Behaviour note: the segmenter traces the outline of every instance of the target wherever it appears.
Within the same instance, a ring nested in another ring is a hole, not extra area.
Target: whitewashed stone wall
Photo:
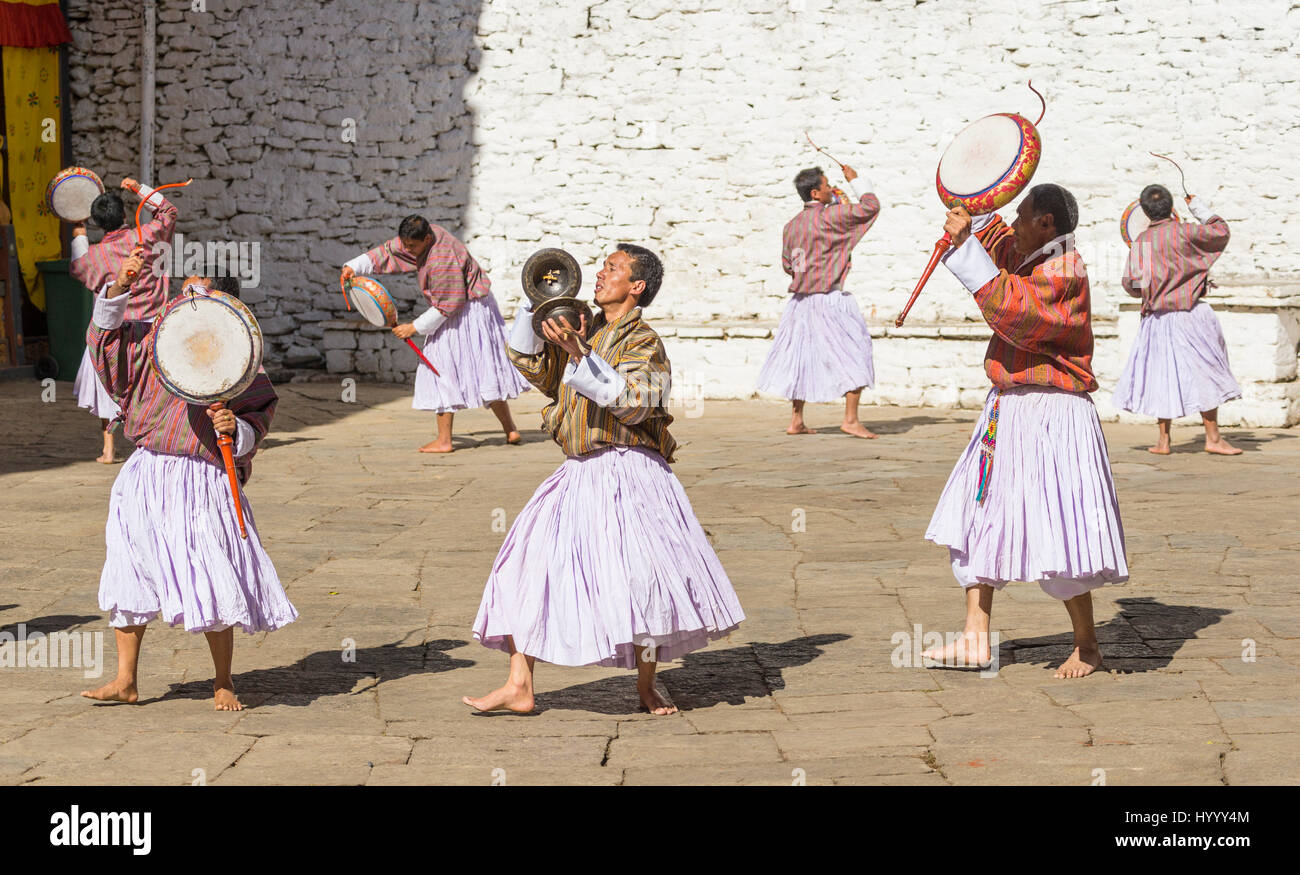
[[[909,320],[910,337],[891,325],[942,226],[932,175],[943,146],[962,125],[992,111],[1039,112],[1027,78],[1048,95],[1039,181],[1060,181],[1081,200],[1080,248],[1090,266],[1099,336],[1096,365],[1104,387],[1115,382],[1127,347],[1118,320],[1123,249],[1118,216],[1146,182],[1159,181],[1179,192],[1177,173],[1148,149],[1182,157],[1190,189],[1209,198],[1232,223],[1233,240],[1215,275],[1289,314],[1300,219],[1288,205],[1300,182],[1300,66],[1295,63],[1300,10],[1287,0],[1119,2],[732,0],[463,0],[419,3],[388,0],[266,4],[208,1],[209,12],[191,12],[189,3],[160,3],[158,178],[193,175],[202,181],[178,197],[187,234],[263,240],[263,296],[256,306],[274,330],[271,356],[296,367],[328,360],[328,371],[401,376],[415,364],[409,352],[347,328],[335,284],[339,261],[391,234],[400,216],[417,210],[459,232],[487,267],[503,304],[515,298],[522,259],[541,245],[565,245],[588,267],[618,239],[644,241],[664,254],[669,278],[650,315],[673,331],[670,353],[706,396],[746,396],[786,293],[779,262],[780,228],[800,207],[790,180],[801,166],[830,163],[806,147],[804,131],[874,181],[885,210],[857,252],[849,284],[877,334],[878,402],[969,406],[985,384],[980,370],[981,324],[966,295],[941,268]],[[134,170],[138,125],[138,13],[131,2],[74,0],[74,147],[78,158],[115,177]],[[1277,359],[1295,359],[1284,332],[1271,348],[1247,342],[1232,355],[1250,373]],[[357,119],[356,143],[341,142],[340,124]],[[412,283],[395,284],[411,313]]]

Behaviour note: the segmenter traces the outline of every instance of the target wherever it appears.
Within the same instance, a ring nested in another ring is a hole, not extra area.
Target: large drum
[[[394,328],[397,324],[397,308],[390,295],[381,283],[367,276],[354,276],[350,280],[345,292],[350,303],[369,323],[377,327]]]
[[[1125,244],[1131,247],[1134,240],[1150,226],[1150,220],[1142,210],[1139,201],[1134,201],[1123,212],[1120,223],[1121,236]],[[1176,212],[1171,212],[1171,218],[1175,221],[1180,221]]]
[[[153,362],[161,380],[169,391],[191,403],[206,404],[232,399],[247,389],[255,379],[262,363],[263,337],[256,319],[249,308],[236,298],[215,291],[208,294],[187,294],[174,299],[156,325],[153,349]]]
[[[51,212],[64,221],[72,223],[82,222],[90,217],[92,202],[106,190],[101,179],[91,170],[80,167],[69,167],[59,172],[48,184],[46,194],[46,202]]]
[[[959,132],[942,156],[936,174],[936,185],[940,199],[950,209],[962,205],[972,216],[994,212],[1014,200],[1033,178],[1041,156],[1041,141],[1034,123],[1016,113],[999,113],[981,118]]]

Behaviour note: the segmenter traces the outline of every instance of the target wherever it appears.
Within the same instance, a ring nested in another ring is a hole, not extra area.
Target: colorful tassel
[[[996,446],[996,439],[1001,391],[996,394],[994,403],[989,415],[988,424],[985,432],[981,439],[978,486],[975,500],[978,504],[982,504],[985,498],[993,464],[993,459]]]

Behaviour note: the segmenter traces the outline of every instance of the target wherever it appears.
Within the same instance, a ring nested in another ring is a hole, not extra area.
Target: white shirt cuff
[[[373,265],[367,253],[362,254],[346,262],[344,266],[352,269],[355,274],[360,275],[367,275],[373,272]]]
[[[979,232],[992,223],[997,216],[997,213],[989,213],[972,217],[971,229],[972,233]]]
[[[626,391],[627,381],[611,365],[593,351],[578,361],[570,360],[563,375],[563,383],[602,407],[609,407]]]
[[[120,328],[124,321],[129,294],[123,294],[113,298],[106,297],[104,293],[113,283],[108,281],[94,298],[92,319],[95,325],[103,330],[114,330]]]
[[[412,322],[418,333],[426,336],[434,333],[449,319],[446,315],[435,307],[430,307]]]
[[[943,262],[959,281],[972,293],[978,290],[998,276],[1000,272],[980,242],[972,235],[959,247],[952,249],[942,258]]]
[[[237,458],[243,457],[254,448],[256,441],[256,432],[244,419],[236,418],[236,431],[233,454]]]
[[[142,183],[138,185],[137,193],[150,209],[157,210],[165,201],[164,197],[153,188]]]
[[[1206,223],[1217,214],[1203,198],[1198,196],[1193,198],[1189,205],[1189,209],[1195,218],[1202,223]]]
[[[524,297],[517,310],[509,339],[509,347],[522,354],[531,355],[539,353],[544,347],[544,340],[535,333],[532,324],[532,302]]]
[[[853,181],[845,181],[856,200],[860,200],[863,195],[875,193],[875,189],[871,180],[860,173]]]
[[[90,245],[87,237],[83,234],[74,236],[70,244],[71,260],[76,260],[86,255]]]

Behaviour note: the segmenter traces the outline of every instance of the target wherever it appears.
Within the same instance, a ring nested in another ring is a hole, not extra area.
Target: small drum
[[[936,175],[936,185],[940,199],[950,209],[960,205],[973,216],[993,212],[1014,200],[1028,184],[1036,171],[1041,155],[1041,140],[1034,123],[1015,113],[999,113],[979,119],[959,132],[942,156]]]
[[[106,190],[101,180],[92,170],[80,167],[69,167],[59,172],[48,184],[46,194],[47,207],[63,221],[73,223],[82,222],[90,217],[92,202]]]
[[[397,324],[397,308],[391,297],[383,285],[375,279],[365,276],[354,276],[349,282],[346,294],[353,307],[371,324],[378,327],[394,328]]]
[[[175,298],[154,327],[153,363],[165,387],[173,394],[194,404],[205,404],[232,399],[247,389],[257,376],[262,362],[263,337],[256,319],[246,305],[236,298],[214,291],[207,294],[187,294]]]
[[[1123,212],[1120,223],[1120,233],[1125,244],[1131,247],[1133,241],[1150,226],[1150,221],[1140,206],[1140,201],[1134,201]],[[1176,212],[1171,211],[1171,218],[1177,222],[1179,218]]]

